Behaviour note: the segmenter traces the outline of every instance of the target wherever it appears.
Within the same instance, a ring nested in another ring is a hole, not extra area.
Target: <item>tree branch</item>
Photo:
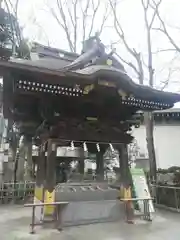
[[[117,17],[116,8],[117,10],[117,4],[115,0],[113,4],[111,0],[109,0],[110,5],[113,13],[114,21],[114,27],[116,31],[117,34],[122,41],[127,50],[131,55],[135,57],[136,53],[130,48],[126,40],[125,41],[125,37],[123,29]]]
[[[101,4],[101,0],[85,0],[87,1],[79,0],[56,0],[56,2],[58,11],[58,13],[54,7],[53,9],[50,5],[46,7],[50,10],[51,15],[54,17],[58,24],[63,30],[66,36],[70,50],[74,52],[78,51],[77,50],[77,44],[80,38],[79,35],[82,35],[82,40],[84,43],[84,40],[92,35],[94,29],[98,30],[97,28],[98,22],[97,24],[98,19],[97,18]],[[110,13],[108,10],[108,5],[106,5],[104,14],[102,18],[102,23],[101,21],[99,32],[97,33],[101,34],[103,30],[106,21]],[[93,12],[90,16],[89,12]],[[81,34],[78,35],[78,30]],[[80,13],[80,16],[77,15]]]
[[[82,42],[84,42],[86,37],[86,29],[87,25],[86,27],[87,22],[85,21],[87,21],[88,11],[90,5],[90,1],[92,0],[87,0],[86,3],[85,9],[83,9],[82,4],[82,2],[80,2],[81,12],[82,12],[82,16],[83,20],[82,18],[82,23],[83,27],[82,25],[83,30],[82,28],[83,32],[82,34],[83,38],[82,36]]]
[[[134,64],[125,61],[119,56],[122,61],[128,65],[134,70],[137,75],[140,84],[143,84],[144,76],[144,72],[141,59],[141,54],[136,51],[135,49],[130,47],[127,42],[125,36],[124,32],[119,20],[118,20],[116,11],[117,7],[117,2],[115,1],[109,0],[110,5],[113,13],[114,21],[114,27],[119,38],[122,40],[123,44],[128,52],[135,60],[137,64],[138,68],[138,69],[136,68]]]
[[[12,0],[7,0],[3,1],[5,2],[7,9],[9,12],[10,14],[10,10],[9,6],[11,7],[13,14],[13,15],[16,19],[16,22],[12,21],[12,24],[15,30],[16,34],[16,36],[19,47],[21,43],[23,36],[22,38],[21,30],[19,26],[18,19],[18,14],[19,0],[16,0],[15,4],[13,5],[11,1]]]
[[[74,17],[74,52],[78,51],[77,50],[77,31],[78,26],[77,22],[78,24],[77,11],[77,6],[78,0],[75,0],[75,2],[73,2]]]
[[[163,0],[159,0],[158,4],[157,2],[156,4],[154,0],[153,2],[155,5],[154,7],[153,5],[149,3],[152,9],[153,7],[154,11],[154,12],[151,20],[149,24],[149,28],[151,29],[154,22],[155,18],[157,15],[159,7],[162,1]]]
[[[77,48],[77,32],[78,24],[77,9],[78,0],[72,1],[74,0],[71,0],[71,4],[73,8],[73,12],[71,12],[71,9],[69,7],[68,0],[66,0],[65,3],[65,4],[67,8],[68,13],[71,23],[73,27],[73,44],[74,52],[76,52]],[[62,4],[61,5],[62,7]]]
[[[57,16],[54,10],[54,9],[51,8],[51,12],[59,24],[64,30],[68,41],[69,46],[71,51],[74,52],[74,48],[73,44],[71,40],[70,32],[69,31],[66,17],[63,7],[61,0],[56,0],[58,9],[59,11],[60,16],[63,22],[62,24],[61,22]]]
[[[118,54],[115,52],[114,54],[124,63],[130,67],[133,68],[133,69],[138,76],[139,74],[139,72],[135,65],[130,62],[129,62],[124,59]]]
[[[163,20],[160,15],[159,8],[160,7],[156,7],[157,11],[156,9],[156,14],[161,24],[162,28],[153,28],[153,30],[156,30],[161,32],[166,35],[166,36],[175,49],[179,52],[180,52],[180,48],[175,42],[175,41],[170,35]],[[155,4],[155,3],[153,0],[154,4]]]
[[[154,12],[151,20],[149,24],[148,17],[148,13],[147,11],[150,6],[153,6],[151,5],[149,0],[146,6],[145,5],[144,0],[141,0],[142,5],[144,14],[144,20],[146,29],[147,39],[148,57],[148,66],[149,80],[149,84],[152,88],[153,87],[154,81],[154,76],[153,78],[154,73],[153,64],[152,53],[151,36],[151,31],[152,25],[154,21],[155,17],[157,14],[159,5],[161,2],[161,0],[160,0],[156,6],[157,7],[152,9],[154,9]]]
[[[93,13],[91,22],[90,29],[88,36],[91,37],[92,32],[94,27],[95,18],[98,10],[99,9],[101,0],[95,0],[91,0],[92,2]],[[97,5],[95,7],[95,5],[94,1],[97,1]]]
[[[177,49],[173,49],[169,48],[171,49],[160,49],[156,51],[152,52],[152,54],[156,54],[166,52],[175,52],[176,50]]]
[[[17,45],[16,44],[14,33],[14,22],[12,21],[12,17],[9,6],[8,2],[5,0],[4,2],[7,9],[9,21],[10,21],[11,29],[12,35],[11,33],[12,41],[12,55],[16,54],[15,53],[15,50]]]
[[[168,75],[166,80],[164,82],[160,82],[164,84],[160,89],[162,91],[169,85],[170,79],[173,72],[172,69],[169,69]]]
[[[109,7],[108,3],[105,8],[105,12],[103,16],[102,22],[100,28],[98,32],[99,32],[99,34],[100,36],[102,32],[105,24],[108,18],[111,13],[111,8],[108,12]]]
[[[32,22],[35,26],[36,24],[38,28],[41,29],[45,36],[47,40],[47,44],[50,48],[50,44],[48,36],[45,30],[37,21],[35,17],[34,18],[32,21]]]
[[[177,68],[175,69],[172,68],[174,60],[175,62],[177,58],[176,53],[175,55],[172,59],[170,63],[167,65],[170,65],[170,69],[169,67],[168,71],[169,69],[167,77],[165,81],[161,81],[161,83],[164,85],[159,89],[163,91],[169,84],[170,81],[173,73],[174,73],[179,70]],[[175,81],[174,82],[175,84]]]
[[[16,0],[16,1],[14,5],[12,4],[11,0],[8,0],[9,3],[13,11],[13,13],[17,19],[18,15],[18,12],[19,0]]]

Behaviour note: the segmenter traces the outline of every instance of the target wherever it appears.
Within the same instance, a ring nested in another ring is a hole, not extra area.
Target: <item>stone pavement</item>
[[[29,234],[30,213],[30,209],[25,209],[19,206],[4,206],[6,205],[0,207],[0,240],[18,240],[22,239],[27,240],[44,240],[48,239],[57,240],[90,240],[94,239],[101,240],[173,240],[180,240],[180,214],[170,212],[161,210],[157,212],[153,222],[151,223],[147,223],[141,220],[136,220],[136,223],[132,225],[129,225],[123,222],[109,223],[82,226],[74,227],[64,228],[63,232],[59,232],[56,230],[37,228],[37,232],[34,236]]]

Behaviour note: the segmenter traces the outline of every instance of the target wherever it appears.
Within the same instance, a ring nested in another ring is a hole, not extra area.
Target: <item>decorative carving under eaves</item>
[[[88,121],[77,119],[64,119],[60,121],[56,124],[57,125],[51,127],[49,131],[45,130],[41,132],[40,136],[43,141],[43,138],[55,138],[67,140],[82,141],[108,142],[106,143],[113,142],[113,141],[117,143],[120,142],[124,142],[129,143],[132,141],[133,137],[129,134],[128,135],[127,131],[131,130],[131,125],[133,124],[123,123],[117,123],[92,121]]]

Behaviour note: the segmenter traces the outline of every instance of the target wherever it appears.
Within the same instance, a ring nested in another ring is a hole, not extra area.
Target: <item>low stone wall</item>
[[[66,211],[64,211],[64,214],[62,218],[63,220],[63,225],[66,226],[73,226],[85,224],[89,224],[103,222],[110,222],[117,221],[121,219],[125,219],[124,208],[124,206],[120,201],[116,200],[102,200],[100,201],[70,202],[67,207]]]

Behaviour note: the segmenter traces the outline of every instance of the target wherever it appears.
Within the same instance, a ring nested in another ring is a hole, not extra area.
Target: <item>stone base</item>
[[[120,201],[112,200],[102,201],[104,200],[100,201],[72,202],[70,202],[66,209],[63,213],[62,216],[63,226],[73,226],[89,224],[104,222],[110,222],[117,221],[123,219],[124,221],[125,217],[124,210],[124,206]]]

